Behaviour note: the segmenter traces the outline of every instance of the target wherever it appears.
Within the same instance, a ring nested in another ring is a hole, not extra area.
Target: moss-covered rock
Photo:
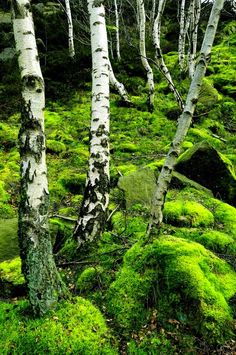
[[[205,141],[197,144],[188,150],[179,157],[177,166],[176,167],[177,171],[185,175],[189,178],[196,181],[211,190],[215,196],[224,200],[229,203],[236,204],[236,177],[232,163],[222,154],[220,153],[207,142]],[[214,178],[211,176],[214,171]]]
[[[104,318],[97,308],[88,301],[82,298],[78,297],[71,302],[65,302],[59,306],[58,310],[53,312],[45,317],[38,319],[33,319],[28,316],[26,311],[27,305],[26,301],[20,302],[16,305],[5,303],[0,303],[0,347],[3,355],[18,354],[92,354],[106,354],[108,355],[117,354],[117,350],[111,344],[111,339]]]
[[[115,281],[111,285],[108,296],[108,303],[110,311],[114,316],[119,325],[129,330],[135,329],[146,321],[148,317],[147,303],[156,307],[159,320],[163,325],[169,317],[177,319],[180,323],[193,329],[211,343],[223,341],[232,334],[232,313],[229,303],[230,298],[234,296],[236,289],[236,274],[226,262],[218,258],[197,243],[169,236],[162,236],[151,244],[143,246],[138,242],[126,253],[123,266]],[[139,319],[136,314],[141,315]]]
[[[84,270],[79,276],[76,283],[76,287],[79,293],[80,292],[90,291],[93,289],[99,284],[99,276],[103,271],[102,267],[98,266],[99,267],[89,267]]]
[[[191,226],[189,227],[209,226],[213,225],[214,221],[214,217],[212,213],[202,205],[198,203],[193,201],[181,200],[175,200],[177,201],[166,202],[164,208],[163,215],[166,223],[175,225],[180,226]]]
[[[145,206],[150,206],[151,204],[152,198],[156,184],[155,172],[148,168],[143,168],[145,169],[140,169],[132,173],[127,176],[120,177],[118,184],[119,188],[125,192],[126,206],[130,207],[135,204],[141,203]]]

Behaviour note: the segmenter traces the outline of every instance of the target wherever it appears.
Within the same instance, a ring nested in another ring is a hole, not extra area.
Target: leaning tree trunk
[[[92,0],[88,0],[88,8],[90,16],[91,41],[92,57],[92,106],[90,150],[89,167],[84,196],[78,222],[74,231],[74,235],[78,240],[78,246],[87,242],[92,241],[102,233],[105,224],[107,208],[109,200],[109,65],[108,48],[105,18],[105,10],[102,1]]]
[[[68,38],[69,52],[69,56],[72,58],[74,58],[75,54],[74,44],[73,29],[73,25],[71,11],[70,4],[70,0],[65,0],[66,11],[68,26]]]
[[[114,0],[115,12],[116,31],[116,53],[118,61],[122,60],[121,59],[120,50],[120,44],[119,27],[119,15],[117,3],[117,0]]]
[[[129,98],[126,90],[123,84],[116,79],[111,63],[109,59],[109,79],[110,83],[117,91],[124,102],[128,104],[131,104],[131,102]]]
[[[170,89],[173,93],[179,106],[182,112],[183,106],[183,102],[181,97],[173,81],[170,73],[165,63],[162,52],[160,43],[161,27],[161,20],[165,5],[166,1],[167,0],[159,0],[158,6],[157,15],[154,22],[153,31],[153,42],[155,49],[155,53],[157,65],[167,81],[168,85]]]
[[[49,198],[45,152],[44,117],[45,96],[44,91],[44,83],[41,71],[35,37],[31,8],[29,0],[12,0],[13,22],[14,34],[22,84],[22,105],[21,126],[19,134],[19,141],[21,160],[21,179],[20,194],[19,217],[19,231],[18,229],[20,251],[22,260],[22,270],[26,280],[29,296],[29,300],[35,314],[43,314],[49,310],[57,301],[63,292],[63,286],[54,262],[48,223],[48,214]]]
[[[185,105],[184,110],[178,121],[178,125],[176,133],[171,145],[171,147],[168,153],[160,174],[158,178],[157,185],[153,198],[151,214],[151,221],[149,225],[149,233],[153,224],[160,225],[162,222],[163,217],[162,212],[166,195],[171,179],[173,171],[180,153],[181,145],[187,133],[192,120],[196,104],[198,100],[201,87],[202,80],[204,77],[206,71],[207,63],[210,59],[210,55],[221,11],[225,0],[215,0],[212,9],[205,34],[200,53],[200,58],[195,70],[193,79],[190,86]]]
[[[139,43],[140,53],[142,64],[147,74],[147,82],[149,91],[148,100],[148,104],[150,111],[153,111],[154,107],[154,78],[152,69],[147,59],[146,52],[145,35],[146,17],[144,4],[144,0],[137,0],[137,5],[139,24],[139,32],[140,38]]]
[[[194,7],[192,12],[192,16],[190,30],[190,35],[189,54],[189,76],[192,80],[194,74],[196,62],[197,43],[198,33],[198,28],[200,19],[201,7],[201,0],[195,0],[194,3]]]

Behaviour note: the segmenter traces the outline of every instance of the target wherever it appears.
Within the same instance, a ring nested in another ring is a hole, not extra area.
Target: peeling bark
[[[92,242],[95,238],[99,237],[103,230],[105,225],[107,208],[109,200],[109,183],[110,179],[109,174],[109,63],[107,37],[105,19],[105,10],[102,1],[92,0],[88,0],[88,7],[90,18],[91,39],[92,59],[92,106],[91,131],[89,168],[88,173],[83,201],[78,221],[74,231],[74,236],[78,239],[78,247],[87,242]]]
[[[147,82],[149,91],[148,100],[148,104],[150,111],[153,111],[154,107],[154,78],[152,69],[147,59],[146,51],[145,36],[146,16],[145,12],[144,1],[142,0],[137,0],[137,5],[139,24],[139,37],[140,35],[139,45],[140,53],[142,64],[147,74]]]
[[[215,0],[212,9],[205,34],[200,52],[200,58],[195,70],[193,79],[190,86],[187,97],[183,113],[179,118],[177,130],[164,164],[158,179],[156,189],[154,193],[151,214],[151,220],[149,225],[148,234],[149,234],[153,225],[159,226],[162,222],[163,218],[162,212],[165,200],[165,197],[172,177],[172,173],[175,167],[178,157],[180,153],[181,145],[185,138],[191,123],[197,101],[199,97],[202,81],[205,75],[207,64],[210,58],[211,51],[221,11],[225,0]]]
[[[21,178],[18,233],[20,250],[22,262],[22,271],[25,277],[27,285],[29,300],[35,314],[44,314],[57,303],[59,297],[63,295],[64,288],[53,259],[51,240],[49,235],[48,216],[49,197],[47,177],[47,172],[45,152],[44,117],[43,111],[45,106],[44,83],[38,58],[38,53],[36,43],[31,9],[29,0],[13,0],[12,5],[14,34],[22,84],[22,103],[21,126],[19,134],[19,141],[21,161]]]
[[[183,102],[181,97],[173,81],[170,73],[165,63],[162,52],[160,43],[161,27],[161,17],[162,17],[165,6],[166,0],[159,0],[158,6],[157,15],[154,22],[153,31],[153,42],[155,49],[155,54],[157,65],[167,81],[168,85],[170,89],[173,93],[179,106],[182,112],[183,108]]]

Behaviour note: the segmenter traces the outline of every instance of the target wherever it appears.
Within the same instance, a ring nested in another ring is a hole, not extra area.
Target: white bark
[[[215,0],[212,9],[205,34],[200,52],[200,58],[195,70],[193,79],[190,86],[185,105],[184,110],[178,121],[178,125],[177,130],[164,164],[158,179],[157,186],[153,198],[153,203],[151,213],[151,221],[149,227],[149,233],[153,224],[160,225],[163,219],[162,212],[166,194],[170,183],[173,171],[180,153],[181,145],[185,138],[192,120],[196,104],[198,100],[201,87],[202,80],[205,74],[208,60],[210,59],[210,55],[221,11],[225,0]]]
[[[70,4],[70,0],[65,0],[66,12],[68,24],[68,40],[69,52],[69,56],[72,58],[74,58],[75,54],[74,43],[73,29],[73,25],[71,11]]]
[[[13,27],[22,85],[22,97],[23,99],[21,121],[21,126],[19,134],[19,143],[21,159],[21,178],[18,235],[22,261],[22,268],[27,284],[30,302],[35,313],[42,314],[46,312],[57,302],[61,289],[62,284],[53,259],[51,241],[49,233],[48,218],[49,194],[48,189],[46,159],[45,154],[44,115],[45,98],[44,91],[44,82],[41,71],[34,30],[31,8],[29,0],[12,0],[13,20]]]
[[[185,33],[184,29],[185,25],[185,0],[183,0],[181,1],[180,12],[180,21],[179,19],[180,27],[179,38],[178,45],[178,49],[179,63],[181,71],[185,70],[184,69],[184,65],[185,47],[185,37],[184,33]]]
[[[120,50],[120,45],[119,28],[119,15],[117,3],[117,0],[114,0],[115,12],[116,29],[116,53],[118,61],[122,60],[121,59]]]
[[[106,218],[106,212],[109,200],[109,64],[108,47],[104,8],[102,1],[92,0],[88,0],[88,9],[90,17],[91,40],[92,60],[92,106],[90,150],[89,167],[84,197],[80,213],[80,217],[76,226],[74,233],[78,240],[78,246],[88,241],[92,241],[102,233]]]
[[[124,83],[119,82],[116,78],[114,73],[113,70],[110,60],[109,61],[109,79],[110,83],[117,91],[121,97],[124,102],[129,103],[130,103],[130,99],[129,98],[126,90],[123,84]]]
[[[144,0],[137,0],[137,6],[139,29],[139,37],[140,35],[139,45],[140,53],[142,64],[147,74],[147,81],[149,92],[148,100],[148,104],[151,110],[155,109],[154,108],[154,78],[152,69],[147,59],[146,51],[145,36],[146,17],[144,4]]]
[[[198,29],[200,17],[201,9],[201,0],[194,0],[194,8],[191,15],[191,24],[190,28],[191,28],[190,36],[189,55],[189,77],[192,78],[194,74],[196,61],[197,43],[198,33]]]
[[[160,70],[166,79],[169,87],[171,91],[172,91],[181,110],[182,112],[183,106],[183,102],[181,97],[173,81],[170,73],[166,65],[162,54],[160,42],[161,28],[161,19],[164,9],[166,1],[167,0],[159,0],[157,15],[154,22],[153,31],[153,44],[154,42],[156,61],[158,66]]]

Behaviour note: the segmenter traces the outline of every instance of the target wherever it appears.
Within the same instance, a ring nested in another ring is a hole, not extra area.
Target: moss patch
[[[63,303],[58,310],[41,319],[32,319],[26,314],[27,302],[20,302],[16,305],[4,303],[0,303],[0,331],[1,335],[0,342],[0,347],[3,355],[15,353],[21,354],[25,353],[30,354],[86,354],[101,354],[101,349],[103,354],[117,354],[116,349],[111,346],[109,333],[104,320],[100,312],[90,302],[78,297],[71,303]]]
[[[0,262],[6,260],[11,259],[18,255],[19,255],[18,240],[17,235],[18,221],[15,217],[14,219],[1,219],[0,222],[1,227],[0,230]]]
[[[175,201],[167,202],[166,201],[163,213],[164,219],[166,223],[175,225],[180,226],[189,226],[194,227],[205,226],[209,226],[213,225],[214,221],[214,217],[212,213],[202,205],[196,202],[192,201],[180,200]]]
[[[228,302],[234,295],[236,291],[236,275],[227,263],[220,259],[197,243],[174,237],[164,236],[150,244],[143,247],[137,242],[125,255],[123,267],[115,282],[111,285],[108,298],[109,308],[120,326],[124,326],[130,330],[136,327],[148,317],[147,303],[156,305],[160,321],[165,323],[169,317],[174,317],[180,322],[194,329],[211,343],[220,342],[231,335],[232,313]],[[141,319],[137,319],[137,315],[141,315]]]

